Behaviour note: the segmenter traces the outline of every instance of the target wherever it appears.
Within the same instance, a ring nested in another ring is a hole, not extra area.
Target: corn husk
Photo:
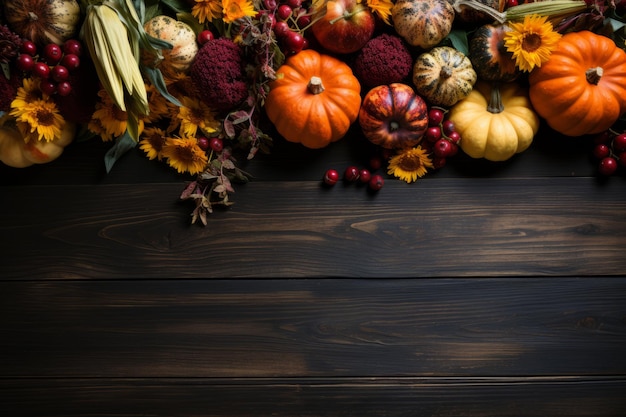
[[[509,21],[523,20],[526,15],[535,15],[546,16],[553,24],[587,9],[588,7],[584,0],[541,0],[530,3],[525,3],[507,8],[505,11],[501,12],[476,0],[453,0],[453,5],[456,11],[460,11],[464,7],[470,8],[484,13],[494,18],[496,22],[503,24]]]

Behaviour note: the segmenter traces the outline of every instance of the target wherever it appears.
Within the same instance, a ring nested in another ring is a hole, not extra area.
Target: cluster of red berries
[[[445,164],[447,159],[457,154],[461,137],[452,121],[446,118],[447,110],[434,106],[429,110],[428,117],[428,127],[424,135],[426,140],[422,141],[422,147],[433,155],[433,165],[435,169],[442,168]]]
[[[214,152],[220,153],[224,148],[223,140],[218,137],[214,137],[208,138],[204,136],[199,136],[197,139],[198,146],[203,150],[207,152],[210,148]]]
[[[308,41],[304,34],[304,32],[312,22],[312,9],[311,2],[307,0],[263,0],[263,4],[266,11],[273,20],[273,29],[279,43],[281,49],[285,55],[293,55],[308,47]]]
[[[384,186],[384,180],[383,176],[372,172],[380,168],[381,164],[380,158],[374,157],[370,162],[371,170],[367,168],[362,168],[352,165],[347,167],[344,171],[343,178],[346,183],[358,183],[366,185],[371,191],[378,191]],[[333,186],[338,183],[341,178],[340,172],[335,169],[329,169],[324,173],[323,182],[328,186]]]
[[[49,43],[45,45],[40,54],[36,44],[28,40],[22,42],[16,64],[18,69],[24,72],[40,78],[40,90],[44,93],[49,95],[58,94],[62,96],[67,96],[73,90],[70,81],[70,74],[79,68],[80,64],[80,56],[82,52],[82,45],[77,39],[69,39],[62,45],[58,45],[54,43]]]
[[[596,136],[593,151],[593,155],[598,162],[598,173],[604,176],[610,176],[616,173],[619,167],[626,168],[626,132],[620,134],[611,130],[609,130]]]

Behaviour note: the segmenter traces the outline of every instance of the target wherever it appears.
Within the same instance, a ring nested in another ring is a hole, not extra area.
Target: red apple
[[[357,3],[357,0],[331,0],[326,3],[326,15],[311,26],[311,30],[318,43],[324,48],[331,52],[342,54],[352,53],[360,50],[373,35],[375,28],[375,17],[365,3]]]

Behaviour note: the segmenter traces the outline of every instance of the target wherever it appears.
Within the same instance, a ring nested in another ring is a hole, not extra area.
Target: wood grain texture
[[[315,280],[181,280],[33,281],[0,283],[0,368],[2,377],[37,378],[62,376],[75,378],[208,377],[240,378],[253,377],[317,377],[464,376],[518,377],[535,376],[626,376],[626,278],[598,278],[555,278],[372,280],[329,279]]]
[[[626,213],[625,181],[620,178],[599,187],[592,178],[456,179],[425,180],[411,185],[392,180],[375,196],[361,187],[342,184],[327,190],[314,181],[256,182],[245,185],[234,196],[235,206],[227,211],[215,210],[208,226],[190,225],[191,206],[177,200],[184,184],[113,184],[97,186],[36,186],[3,188],[4,203],[0,206],[0,251],[9,262],[0,263],[0,275],[5,279],[41,278],[214,277],[310,277],[318,276],[377,277],[621,275],[626,272],[626,224],[623,220]]]
[[[626,388],[626,381],[617,379],[588,379],[550,380],[529,378],[517,379],[470,378],[466,379],[424,379],[414,378],[402,380],[378,378],[317,380],[281,379],[250,379],[234,380],[206,379],[69,379],[0,381],[0,412],[13,417],[30,416],[46,417],[131,416],[171,417],[176,416],[249,417],[284,416],[315,417],[339,416],[344,417],[482,417],[487,416],[510,417],[623,417],[626,413],[626,402],[623,395]]]

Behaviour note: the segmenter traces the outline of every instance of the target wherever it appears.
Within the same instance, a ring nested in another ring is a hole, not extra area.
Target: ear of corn
[[[588,7],[584,0],[541,0],[530,3],[525,3],[507,8],[505,14],[508,21],[513,21],[522,19],[527,15],[534,15],[547,16],[552,21],[557,21],[563,18],[573,15],[582,11]]]
[[[137,39],[131,39],[133,31],[129,31],[117,11],[108,4],[91,5],[87,8],[85,20],[81,30],[81,36],[94,62],[98,76],[103,86],[114,102],[120,109],[128,113],[128,132],[134,140],[138,140],[138,120],[140,116],[148,114],[149,108],[146,89],[139,66],[139,47]]]

